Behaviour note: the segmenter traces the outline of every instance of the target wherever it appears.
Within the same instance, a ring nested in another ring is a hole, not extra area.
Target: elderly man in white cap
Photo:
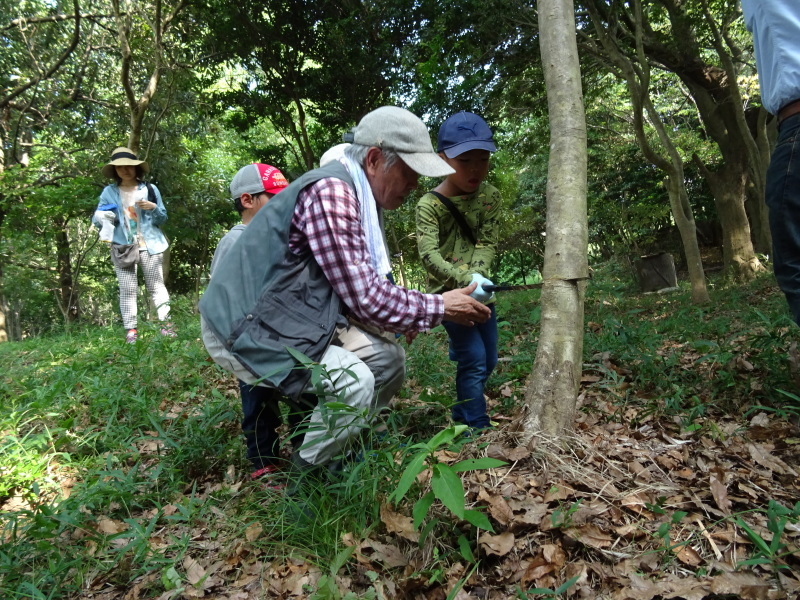
[[[293,466],[303,471],[326,465],[346,451],[348,443],[369,425],[375,413],[386,406],[405,378],[405,353],[394,337],[398,332],[410,338],[447,320],[467,325],[488,320],[491,309],[471,297],[475,284],[434,296],[394,285],[385,277],[390,268],[382,233],[382,210],[398,208],[417,185],[419,174],[438,178],[454,171],[434,152],[427,129],[420,119],[401,107],[382,107],[367,114],[353,130],[343,157],[302,176],[274,198],[256,216],[219,265],[201,301],[200,310],[213,335],[203,336],[207,349],[216,362],[245,381],[275,388],[296,401],[303,393],[315,392],[320,400],[311,415],[301,448],[292,455]]]

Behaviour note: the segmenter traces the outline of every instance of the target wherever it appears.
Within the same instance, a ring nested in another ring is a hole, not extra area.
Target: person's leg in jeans
[[[450,339],[449,358],[457,363],[456,382],[457,403],[452,410],[452,417],[454,421],[465,424],[477,430],[490,427],[484,394],[485,385],[497,362],[497,327],[495,307],[491,305],[492,313],[490,319],[483,323],[468,327],[449,322],[443,323]]]
[[[277,390],[256,385],[252,385],[239,380],[243,413],[242,428],[246,442],[247,457],[256,472],[268,466],[275,467],[281,466],[282,461],[280,457],[280,440],[277,431],[282,422],[281,418],[279,401],[281,396]]]
[[[769,219],[773,245],[773,262],[776,279],[787,300],[791,312],[796,323],[800,324],[800,113],[784,120],[779,127],[779,135],[767,173],[766,184],[766,200],[769,210]]]

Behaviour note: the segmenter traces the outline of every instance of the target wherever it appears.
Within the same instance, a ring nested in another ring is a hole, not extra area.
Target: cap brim
[[[413,170],[421,175],[431,177],[443,177],[455,173],[455,170],[448,165],[442,158],[433,153],[409,153],[397,152],[398,156]]]
[[[496,147],[493,142],[489,141],[470,140],[443,150],[444,154],[449,158],[454,158],[468,151],[476,149],[486,150],[490,152],[496,152]]]

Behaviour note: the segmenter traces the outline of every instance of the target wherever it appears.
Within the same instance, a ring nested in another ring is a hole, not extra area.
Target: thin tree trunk
[[[408,287],[408,282],[406,274],[402,251],[399,244],[396,233],[395,228],[390,226],[389,229],[390,236],[394,247],[394,253],[398,258],[397,265],[398,279],[397,284],[403,287]]]
[[[682,179],[677,181],[672,176],[668,176],[665,182],[668,191],[672,213],[681,236],[683,249],[689,275],[692,301],[695,304],[702,304],[710,302],[696,230],[695,221],[691,210],[685,185]]]
[[[53,221],[56,228],[55,238],[57,257],[57,271],[59,279],[59,303],[65,322],[70,323],[76,321],[80,318],[80,300],[74,282],[71,253],[67,223],[62,219],[58,218]]]
[[[2,284],[3,280],[2,265],[0,265],[0,343],[7,342],[9,339],[7,313],[8,315],[8,306],[4,295],[2,291]]]
[[[523,420],[524,441],[531,442],[538,432],[556,436],[572,426],[582,366],[583,336],[583,291],[588,275],[587,249],[588,231],[586,200],[586,167],[587,163],[585,115],[582,99],[580,66],[578,60],[573,0],[541,0],[539,4],[540,44],[547,93],[551,136],[548,172],[546,243],[543,273],[544,283],[541,296],[542,316],[540,339],[525,399],[528,411]]]
[[[7,342],[9,339],[8,325],[9,321],[7,317],[8,313],[8,306],[4,292],[4,277],[3,264],[0,260],[0,343]],[[7,199],[0,194],[0,234],[2,231],[2,227],[5,217],[4,203]],[[0,174],[4,172],[3,162],[0,160]],[[2,158],[2,144],[0,144],[0,159]]]

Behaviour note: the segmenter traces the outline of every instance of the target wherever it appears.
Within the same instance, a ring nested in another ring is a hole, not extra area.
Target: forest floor
[[[538,334],[538,291],[499,298],[501,362],[489,385],[489,403],[497,428],[472,439],[459,438],[438,447],[402,502],[392,495],[413,448],[446,427],[453,367],[446,359],[446,336],[440,331],[420,338],[408,348],[408,382],[386,424],[389,435],[370,446],[356,467],[321,486],[299,502],[249,481],[240,448],[229,445],[237,436],[236,383],[204,359],[198,339],[156,342],[127,356],[128,349],[101,352],[101,363],[173,361],[196,367],[198,379],[158,382],[157,418],[134,425],[122,451],[96,441],[92,451],[106,463],[87,474],[61,454],[51,458],[45,477],[60,489],[48,502],[17,487],[2,506],[4,550],[0,551],[0,596],[10,598],[174,599],[339,598],[431,599],[590,598],[622,600],[679,599],[772,599],[800,597],[800,415],[794,347],[799,334],[787,318],[781,296],[767,275],[745,286],[712,285],[712,307],[689,306],[688,291],[648,297],[631,292],[629,284],[606,272],[587,297],[586,353],[574,430],[558,440],[536,435],[532,444],[521,445],[523,401]],[[476,528],[436,501],[421,515],[416,501],[429,491],[435,467],[486,456],[505,462],[504,466],[460,472],[467,507],[485,513],[492,530]],[[60,360],[58,349],[17,345],[15,367],[30,368],[50,353],[51,365]],[[95,385],[94,369],[82,362],[67,395]],[[72,432],[92,420],[73,405]],[[100,417],[100,423],[129,418],[117,403],[112,414]],[[36,519],[59,523],[43,535]],[[56,561],[55,551],[77,559],[67,565]],[[14,435],[23,440],[26,421],[19,419]],[[64,571],[62,578],[46,578],[45,569]],[[6,376],[3,392],[11,393],[11,380]]]

